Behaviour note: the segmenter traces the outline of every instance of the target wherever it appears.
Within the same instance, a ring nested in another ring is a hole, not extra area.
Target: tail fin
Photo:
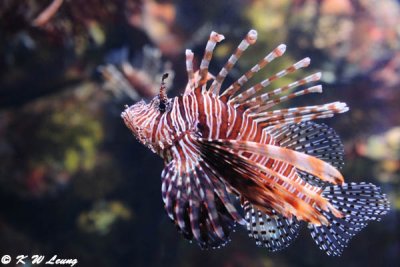
[[[353,236],[367,225],[369,221],[379,221],[381,216],[386,214],[389,209],[389,203],[385,194],[382,194],[380,188],[370,183],[352,183],[348,184],[328,186],[321,194],[327,199],[339,210],[345,215],[341,218],[335,217],[332,213],[320,210],[331,224],[318,226],[311,224],[307,227],[311,230],[311,235],[317,245],[329,255],[336,256],[340,256],[349,241]]]

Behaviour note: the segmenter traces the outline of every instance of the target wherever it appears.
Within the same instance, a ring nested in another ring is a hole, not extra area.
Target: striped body
[[[197,93],[192,93],[172,99],[170,111],[162,113],[153,108],[143,108],[138,121],[133,118],[127,117],[127,121],[146,130],[141,134],[146,140],[144,143],[163,158],[164,158],[167,164],[174,158],[173,154],[180,155],[182,161],[189,160],[191,155],[190,149],[187,147],[193,146],[192,136],[200,136],[207,139],[230,139],[255,142],[270,145],[276,145],[274,137],[254,119],[244,110],[235,108],[232,103],[225,103],[213,95],[206,92],[197,91]],[[263,156],[248,153],[244,153],[244,156],[276,172],[288,177],[292,181],[290,183],[271,178],[273,183],[280,183],[299,198],[294,199],[288,199],[292,206],[296,206],[295,212],[301,210],[298,204],[299,199],[306,201],[310,205],[314,204],[313,199],[302,193],[293,186],[293,182],[297,186],[304,186],[308,189],[314,192],[321,193],[321,190],[308,184],[297,176],[294,168],[290,164],[279,161]],[[271,203],[267,206],[258,206],[267,213],[270,214],[274,203]],[[289,217],[293,215],[299,218],[303,217],[298,213],[287,213],[285,209],[280,212]],[[150,103],[149,106],[155,105]]]
[[[186,238],[196,240],[201,247],[219,247],[229,241],[229,235],[236,223],[246,225],[250,237],[256,239],[256,243],[274,251],[282,249],[289,245],[297,236],[300,220],[308,223],[317,244],[330,255],[340,255],[350,237],[367,225],[368,221],[376,220],[388,210],[388,201],[374,185],[359,184],[345,185],[343,177],[338,170],[343,162],[343,146],[335,132],[325,125],[319,125],[308,121],[329,117],[349,110],[345,103],[337,102],[319,105],[274,110],[278,104],[303,95],[323,92],[320,84],[293,93],[288,90],[319,80],[322,74],[316,73],[282,87],[265,93],[260,92],[273,81],[309,65],[310,58],[303,59],[248,89],[241,90],[246,82],[256,73],[276,58],[282,56],[287,47],[281,44],[220,94],[223,81],[245,50],[256,41],[257,34],[253,29],[246,36],[215,78],[207,72],[215,45],[225,37],[212,31],[198,72],[194,73],[193,64],[193,52],[186,50],[186,60],[188,84],[183,95],[169,100],[165,94],[164,77],[160,90],[160,95],[147,104],[142,101],[126,109],[122,114],[125,123],[138,140],[164,159],[165,167],[162,173],[162,197],[169,216]],[[214,80],[208,88],[206,83],[210,79]]]

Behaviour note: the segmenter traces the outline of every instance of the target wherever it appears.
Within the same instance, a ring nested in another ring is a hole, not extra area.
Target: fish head
[[[152,137],[155,125],[156,118],[162,115],[170,110],[171,102],[170,98],[164,101],[159,98],[159,96],[155,96],[148,104],[143,100],[140,101],[130,106],[125,106],[125,110],[120,114],[126,126],[131,130],[133,134],[139,142],[143,144],[149,148],[155,153],[154,149],[159,144],[160,140],[153,140]]]

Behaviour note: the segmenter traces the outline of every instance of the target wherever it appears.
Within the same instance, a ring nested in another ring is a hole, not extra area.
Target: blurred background
[[[230,1],[186,0],[1,0],[0,5],[0,255],[40,254],[79,259],[78,266],[213,266],[234,267],[307,266],[399,266],[400,257],[400,0],[236,0]],[[341,258],[327,257],[314,243],[307,230],[303,229],[298,239],[287,249],[278,253],[270,253],[265,249],[257,247],[244,230],[238,228],[229,245],[221,249],[205,251],[183,239],[168,218],[162,205],[160,177],[163,161],[135,140],[120,118],[124,104],[132,104],[142,98],[149,100],[157,93],[162,72],[170,72],[168,96],[175,96],[183,92],[186,81],[184,49],[193,48],[198,63],[211,30],[224,34],[227,39],[217,46],[210,71],[216,74],[244,35],[252,28],[259,30],[258,42],[248,50],[228,79],[234,80],[272,49],[282,42],[288,45],[286,54],[259,74],[253,83],[308,55],[312,60],[311,66],[302,73],[288,77],[278,83],[286,84],[303,74],[323,70],[324,94],[304,97],[290,105],[319,104],[335,100],[346,101],[352,110],[325,122],[335,129],[342,138],[346,152],[344,174],[348,182],[367,181],[380,185],[390,198],[393,210],[379,223],[374,222],[353,239]]]

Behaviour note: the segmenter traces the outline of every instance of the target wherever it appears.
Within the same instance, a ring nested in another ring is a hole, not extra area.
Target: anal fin
[[[299,223],[295,217],[289,219],[279,214],[277,214],[275,210],[271,210],[271,216],[261,211],[252,205],[246,200],[243,205],[246,214],[247,228],[249,237],[255,239],[258,246],[266,247],[269,251],[274,252],[282,250],[289,246],[298,236],[300,227]]]

